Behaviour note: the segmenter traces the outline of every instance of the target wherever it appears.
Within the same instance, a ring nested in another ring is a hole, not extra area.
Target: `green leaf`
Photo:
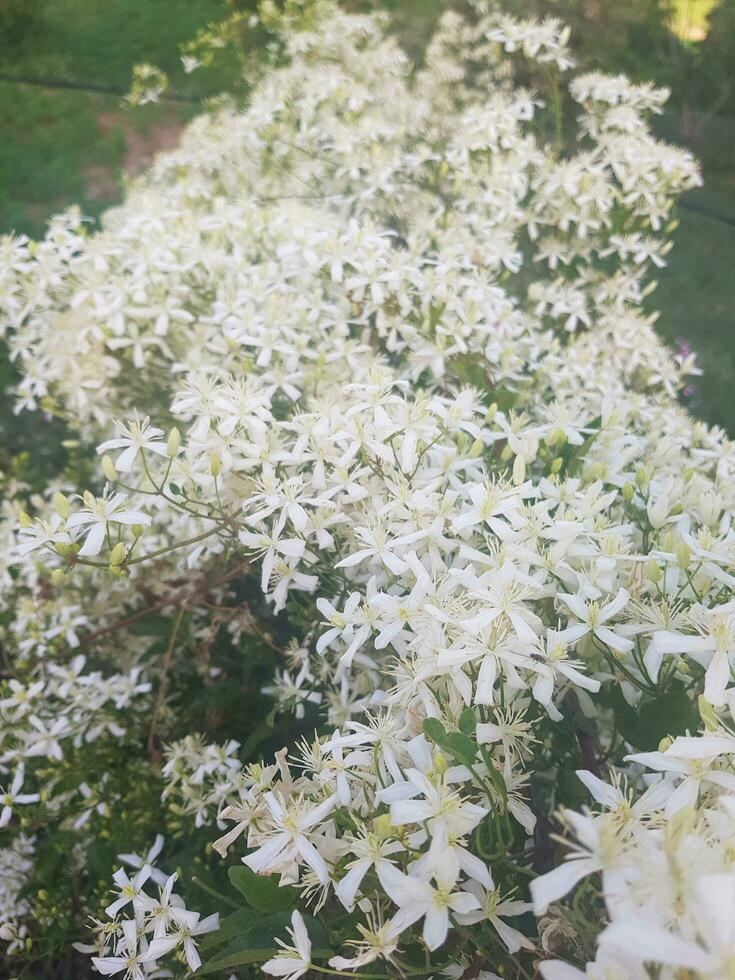
[[[446,746],[458,760],[470,766],[474,764],[477,752],[477,746],[467,735],[461,732],[453,732],[447,738]]]
[[[264,961],[275,955],[277,950],[275,946],[267,948],[263,947],[259,948],[254,946],[236,950],[228,950],[204,964],[197,972],[198,976],[209,974],[223,970],[227,970],[250,963]]]
[[[667,736],[683,735],[687,729],[696,731],[699,721],[697,708],[682,685],[673,685],[666,693],[652,701],[642,700],[635,709],[628,705],[618,686],[612,687],[606,699],[615,713],[618,729],[627,742],[636,748],[645,751],[655,751],[661,740]]]
[[[219,929],[206,935],[199,943],[201,951],[207,951],[232,939],[252,928],[253,920],[253,911],[250,907],[239,909],[221,919]]]
[[[474,734],[476,729],[477,721],[473,708],[467,707],[461,712],[458,722],[458,727],[461,732],[468,736]]]
[[[197,971],[197,976],[228,970],[250,963],[260,962],[276,954],[278,948],[274,938],[285,938],[287,929],[291,921],[290,914],[283,912],[266,916],[259,915],[248,909],[242,909],[223,920],[223,928],[226,928],[231,941],[225,949],[221,950]],[[324,958],[334,955],[330,948],[328,935],[322,924],[311,916],[304,915],[304,921],[314,947],[311,955],[315,958]]]
[[[127,628],[129,632],[137,636],[166,637],[170,636],[173,628],[173,622],[171,618],[160,614],[152,613],[130,624]]]
[[[438,719],[429,717],[424,719],[423,724],[423,732],[428,738],[436,744],[442,747],[447,747],[447,733],[442,723]]]
[[[294,908],[298,896],[296,891],[288,887],[280,887],[279,878],[274,875],[270,876],[260,875],[254,872],[245,865],[229,867],[228,876],[231,883],[245,898],[251,907],[263,913],[272,913],[284,911]]]

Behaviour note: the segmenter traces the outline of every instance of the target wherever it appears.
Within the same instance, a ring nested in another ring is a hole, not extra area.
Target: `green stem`
[[[192,876],[191,881],[194,884],[202,890],[223,903],[236,910],[239,910],[243,907],[236,902],[216,890],[204,882],[196,876]]]

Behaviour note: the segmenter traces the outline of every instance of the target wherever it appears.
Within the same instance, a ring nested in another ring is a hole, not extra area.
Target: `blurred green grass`
[[[131,110],[118,95],[37,87],[0,82],[0,232],[14,230],[40,236],[49,216],[76,202],[87,215],[95,216],[122,197],[124,169],[139,167],[197,111],[197,102],[177,102]],[[210,21],[221,19],[226,7],[220,0],[40,0],[31,32],[17,43],[0,45],[0,74],[44,77],[127,90],[133,63],[150,62],[170,73],[172,91],[197,99],[227,87],[234,65],[185,76],[176,49]],[[706,376],[697,382],[691,409],[735,434],[735,402],[730,395],[735,381],[735,226],[707,214],[683,208],[668,267],[659,274],[660,285],[648,306],[662,310],[657,329],[672,344],[682,337],[697,351]],[[344,0],[351,8],[384,7],[390,12],[402,41],[413,57],[421,54],[440,11],[450,5],[449,0]],[[735,221],[735,175],[705,173],[705,188],[689,195],[692,206]],[[703,23],[713,0],[677,0],[674,24]],[[662,130],[667,138],[680,142],[681,121],[675,111]],[[723,139],[720,126],[710,128],[710,144]]]
[[[121,96],[0,81],[0,231],[13,230],[39,236],[49,215],[77,202],[85,214],[96,216],[122,194],[120,177],[131,157],[129,144],[133,142],[138,156],[155,148],[154,128],[165,124],[170,132],[193,116],[198,104],[179,102],[133,110],[126,106]],[[220,0],[45,0],[29,22],[29,34],[0,45],[0,74],[58,80],[127,91],[134,63],[150,62],[170,73],[172,90],[196,99],[227,84],[223,73],[185,76],[176,49],[210,21],[221,19],[224,7]]]
[[[682,207],[679,211],[679,225],[674,236],[675,245],[668,257],[667,267],[658,274],[659,286],[649,300],[649,308],[661,311],[656,325],[659,334],[673,346],[685,339],[697,353],[698,364],[705,374],[694,381],[695,392],[688,402],[693,413],[712,423],[725,427],[732,437],[735,432],[735,225],[701,212]],[[687,195],[687,203],[735,221],[735,186],[731,180],[712,177],[704,188]]]

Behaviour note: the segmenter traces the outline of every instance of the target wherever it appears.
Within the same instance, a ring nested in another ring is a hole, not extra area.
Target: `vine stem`
[[[132,559],[123,562],[122,566],[141,563],[156,558],[192,544],[197,543],[218,533],[226,526],[226,522],[209,530],[191,538]],[[95,562],[84,559],[79,559],[75,557],[72,564],[78,564],[107,569],[109,564],[101,562]]]
[[[238,903],[219,892],[204,882],[196,876],[192,876],[191,882],[213,897],[234,909],[238,911],[243,907]]]
[[[388,974],[373,974],[357,972],[350,972],[349,977],[364,978],[367,980],[391,980]],[[344,978],[346,973],[326,967],[321,967],[311,962],[309,968],[317,972]]]
[[[169,641],[164,658],[163,671],[152,718],[148,739],[148,750],[152,757],[158,756],[155,744],[156,730],[159,715],[163,707],[168,685],[168,678],[170,666],[176,641],[186,609],[186,603],[183,603],[180,608]]]
[[[202,589],[198,588],[193,590],[184,591],[176,595],[169,595],[158,601],[138,610],[110,625],[83,635],[80,639],[80,646],[88,645],[99,638],[113,633],[128,626],[149,615],[170,607],[177,608],[183,600],[185,605],[195,598]],[[239,564],[213,583],[203,583],[210,590],[225,584],[242,573],[250,570],[249,564]]]

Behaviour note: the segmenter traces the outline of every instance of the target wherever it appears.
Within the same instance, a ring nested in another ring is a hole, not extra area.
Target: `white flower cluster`
[[[27,933],[27,928],[24,920],[31,911],[30,904],[23,894],[31,877],[35,847],[34,839],[27,837],[21,833],[14,838],[10,846],[0,849],[0,938],[5,944],[5,950],[9,956],[23,948]]]
[[[678,978],[685,969],[705,979],[731,977],[735,939],[735,877],[732,846],[735,809],[734,735],[732,728],[718,722],[709,712],[710,731],[698,737],[678,737],[661,751],[632,754],[627,760],[663,776],[646,774],[643,778],[644,793],[626,790],[619,780],[611,785],[589,772],[578,773],[602,811],[565,812],[565,818],[575,842],[570,859],[530,885],[539,915],[586,876],[600,872],[609,924],[600,935],[597,958],[584,972],[554,959],[540,965],[545,980],[576,980],[581,976],[649,977],[644,964],[656,964],[658,978]],[[547,926],[550,938],[560,928],[553,915]]]
[[[140,681],[140,669],[134,668],[127,674],[114,674],[104,678],[99,671],[85,672],[86,658],[81,654],[65,665],[51,662],[37,680],[26,685],[12,678],[8,681],[7,696],[0,699],[3,724],[0,730],[0,765],[19,764],[31,758],[39,757],[59,761],[63,755],[62,743],[68,739],[74,747],[94,741],[106,732],[119,737],[126,731],[122,724],[131,705],[151,690],[151,684]]]
[[[196,938],[219,928],[219,914],[203,917],[197,912],[186,908],[185,903],[174,890],[178,874],[167,875],[153,864],[163,848],[164,840],[160,835],[144,860],[136,855],[119,855],[121,859],[139,869],[132,879],[123,867],[113,874],[118,896],[104,910],[110,921],[95,921],[96,942],[91,945],[78,944],[79,951],[94,953],[92,961],[97,971],[104,976],[123,974],[126,980],[146,980],[144,978],[171,974],[161,972],[159,961],[173,952],[178,953],[192,973],[202,966]],[[150,896],[145,888],[156,884],[157,897]],[[122,915],[123,911],[132,917],[127,918]]]
[[[407,973],[416,943],[436,954],[429,969],[476,976],[478,965],[555,953],[584,963],[602,932],[596,976],[643,977],[650,960],[714,977],[730,976],[735,943],[722,918],[701,925],[702,893],[733,895],[730,853],[735,821],[726,735],[679,739],[663,753],[632,754],[629,797],[585,770],[584,782],[609,813],[565,816],[580,841],[580,857],[539,878],[549,861],[549,822],[564,795],[573,742],[597,772],[664,734],[681,734],[697,708],[719,732],[719,711],[734,705],[735,453],[723,434],[693,421],[675,400],[694,363],[672,355],[657,341],[644,306],[650,268],[663,264],[674,199],[700,179],[693,159],[653,138],[646,122],[665,94],[618,78],[580,76],[570,86],[580,112],[580,148],[566,155],[545,143],[542,104],[535,94],[515,87],[502,50],[520,50],[552,73],[569,67],[565,29],[554,21],[535,25],[479,11],[471,23],[447,13],[419,71],[414,71],[375,18],[348,16],[326,3],[307,29],[286,37],[287,64],[264,75],[244,112],[225,107],[199,119],[91,238],[72,213],[54,222],[44,243],[13,240],[4,245],[2,310],[22,373],[21,402],[65,413],[82,433],[122,416],[117,435],[100,445],[105,491],[38,500],[35,520],[22,513],[7,604],[58,589],[42,609],[60,625],[65,597],[99,634],[148,583],[158,606],[208,614],[194,587],[174,598],[171,583],[206,575],[230,603],[228,571],[255,568],[271,612],[288,618],[294,634],[270,688],[280,711],[322,713],[327,730],[269,764],[240,768],[235,741],[217,747],[192,734],[168,748],[164,790],[201,824],[233,822],[215,850],[237,846],[247,867],[300,890],[300,901],[348,923],[329,962],[343,972],[380,960]],[[161,950],[141,899],[96,965],[139,978]],[[604,900],[591,888],[591,913],[549,923],[540,948],[529,925],[528,880],[540,915],[585,875],[601,872]],[[315,959],[302,917],[295,912],[292,946],[264,966],[269,973],[299,977]],[[139,709],[149,685],[130,673],[124,707]],[[277,643],[248,613],[231,627]],[[168,433],[133,414],[134,406],[167,420]],[[674,952],[652,955],[653,946],[664,931]],[[108,580],[114,585],[104,613],[96,595]],[[142,883],[119,880],[132,902]],[[552,980],[574,967],[542,966]]]

